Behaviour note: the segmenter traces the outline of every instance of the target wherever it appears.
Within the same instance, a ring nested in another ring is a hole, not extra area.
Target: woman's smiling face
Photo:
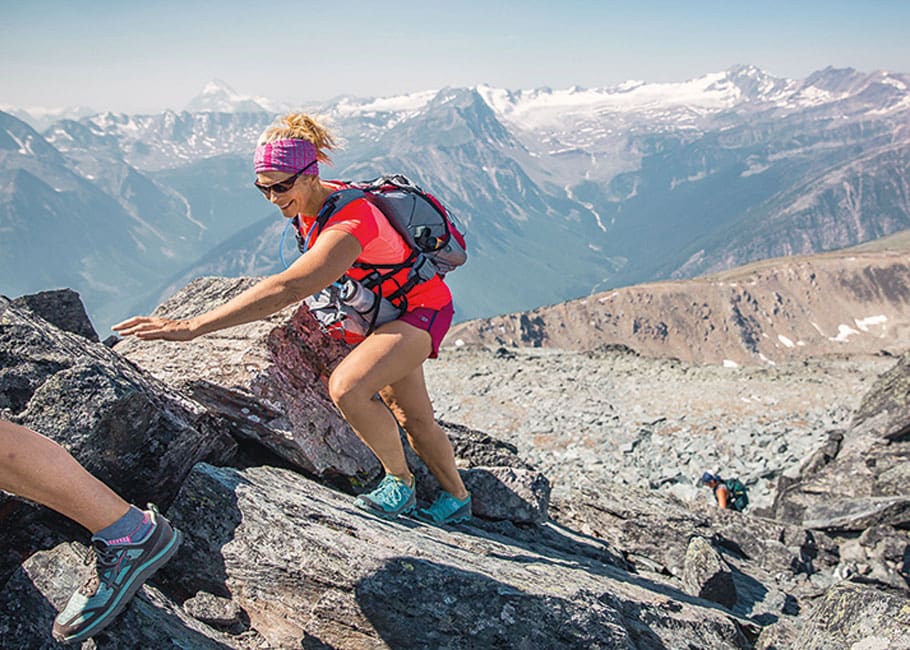
[[[303,176],[277,171],[257,172],[257,186],[266,198],[280,209],[284,217],[288,218],[307,213],[306,207],[311,203],[316,183],[312,182],[315,176]],[[291,181],[292,185],[287,188],[286,181]]]

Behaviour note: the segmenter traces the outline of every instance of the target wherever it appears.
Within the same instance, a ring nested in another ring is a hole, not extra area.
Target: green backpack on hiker
[[[736,477],[731,479],[726,479],[724,483],[730,495],[729,503],[731,508],[742,513],[748,505],[749,501],[746,486]]]

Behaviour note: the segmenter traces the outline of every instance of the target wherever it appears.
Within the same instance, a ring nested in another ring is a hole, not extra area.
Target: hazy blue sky
[[[486,83],[503,88],[610,86],[626,80],[679,81],[741,63],[752,63],[777,76],[800,78],[827,66],[910,72],[910,1],[789,0],[785,2],[706,1],[562,0],[558,2],[499,0],[450,2],[398,0],[389,3],[354,0],[325,2],[255,1],[84,1],[0,0],[0,105],[57,107],[80,104],[100,110],[136,111],[180,109],[212,78],[222,78],[239,93],[299,103],[347,94],[365,96]]]

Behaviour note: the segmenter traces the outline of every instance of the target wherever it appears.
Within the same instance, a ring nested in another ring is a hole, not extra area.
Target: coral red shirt
[[[332,231],[343,232],[355,237],[362,246],[362,251],[356,261],[365,264],[397,264],[403,262],[410,255],[411,249],[378,208],[365,199],[356,199],[330,217],[321,232]],[[408,311],[421,307],[439,310],[452,302],[451,292],[441,277],[437,275],[432,279],[418,284],[407,293]],[[315,217],[307,217],[300,214],[299,218],[301,235],[306,237],[315,222]],[[311,246],[318,236],[315,232],[310,241]],[[341,190],[343,185],[335,183]]]

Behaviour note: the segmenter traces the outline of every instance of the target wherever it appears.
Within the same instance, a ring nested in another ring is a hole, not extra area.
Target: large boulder
[[[889,371],[878,378],[861,403],[848,430],[825,447],[824,455],[816,455],[806,463],[798,476],[785,479],[772,509],[776,517],[814,529],[857,533],[871,527],[888,525],[906,528],[910,523],[910,500],[907,495],[907,486],[910,482],[910,463],[905,462],[910,455],[910,353],[906,353]]]
[[[228,423],[227,430],[239,440],[252,440],[270,449],[292,466],[350,491],[368,490],[381,476],[381,465],[345,421],[327,394],[328,375],[351,348],[325,335],[306,307],[290,307],[267,319],[216,332],[185,343],[128,339],[118,344],[116,350],[172,386],[199,401]],[[468,489],[472,491],[475,513],[488,518],[537,523],[546,519],[550,487],[547,479],[520,459],[514,447],[457,424],[441,422],[452,441]],[[188,285],[156,310],[154,314],[176,318],[189,317],[221,304],[258,281],[254,278],[240,279],[202,278]],[[409,463],[418,477],[418,495],[429,502],[440,487],[414,452],[407,447]]]
[[[196,403],[158,381],[105,346],[59,329],[27,309],[0,298],[0,415],[50,437],[68,449],[85,468],[133,503],[155,502],[166,508],[194,464],[202,459],[221,459],[232,451],[235,443],[220,431],[219,422]]]
[[[67,288],[63,289],[46,291],[17,298],[12,303],[17,307],[25,307],[36,315],[51,323],[60,329],[82,336],[94,342],[100,341],[98,335],[88,316],[84,306],[77,292]]]
[[[696,536],[691,539],[686,552],[682,579],[684,588],[687,593],[716,602],[728,608],[732,608],[737,600],[736,590],[732,572],[729,566],[705,538]]]
[[[512,521],[518,523],[541,523],[547,520],[549,502],[551,490],[549,481],[544,475],[536,471],[509,467],[472,468],[462,473],[465,485],[472,495],[472,507],[474,515],[490,519]]]
[[[0,298],[0,416],[38,431],[63,445],[82,465],[126,499],[143,507],[149,500],[163,508],[169,505],[194,464],[203,459],[219,461],[232,455],[236,443],[222,433],[219,420],[208,414],[202,406],[174,391],[99,343],[60,329],[36,315],[29,307]],[[21,500],[0,496],[0,585],[21,560],[38,548],[45,548],[66,536],[80,534],[75,527],[65,530],[67,522]]]
[[[894,367],[880,377],[863,399],[853,418],[852,429],[858,432],[865,432],[891,442],[910,441],[910,351],[901,357]]]
[[[293,305],[265,319],[212,333],[188,342],[146,341],[130,338],[117,343],[117,351],[177,390],[183,391],[224,418],[232,435],[263,445],[292,465],[314,475],[323,477],[342,476],[364,485],[376,478],[381,470],[380,464],[342,417],[328,396],[326,388],[329,374],[348,351],[348,347],[324,334],[306,307]],[[154,315],[176,318],[192,317],[224,303],[256,283],[258,278],[201,278],[187,285],[155,310]]]
[[[805,462],[796,475],[782,478],[772,511],[777,518],[834,536],[841,547],[841,558],[835,574],[841,578],[854,575],[905,592],[910,590],[910,567],[903,557],[904,549],[910,547],[910,497],[906,488],[910,483],[910,398],[910,352],[879,378],[864,397],[847,432],[833,434],[827,443]]]

